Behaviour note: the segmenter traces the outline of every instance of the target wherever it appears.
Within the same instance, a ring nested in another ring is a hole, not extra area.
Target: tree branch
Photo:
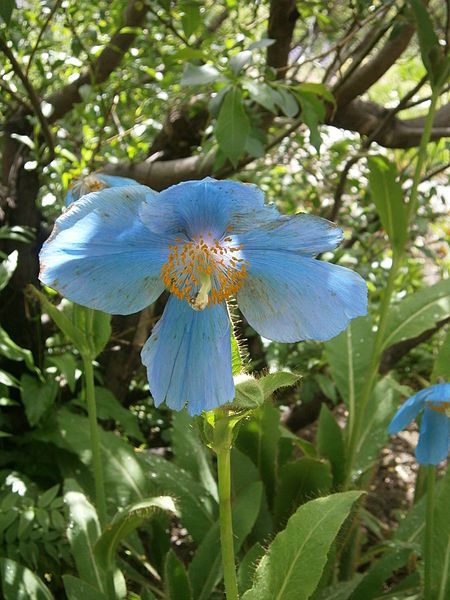
[[[67,85],[47,98],[46,101],[53,106],[53,111],[49,118],[50,122],[55,122],[72,109],[75,104],[82,101],[79,90],[84,85],[97,85],[105,81],[118,66],[135,38],[135,32],[121,33],[122,29],[140,27],[148,9],[145,2],[141,0],[129,0],[124,13],[123,23],[117,32],[111,37],[110,41],[94,62],[91,69],[82,73],[77,80]]]
[[[282,78],[284,77],[288,60],[294,28],[299,14],[297,10],[295,0],[270,0],[270,12],[268,30],[268,37],[275,40],[274,44],[268,47],[267,52],[267,65],[277,70],[277,77]]]

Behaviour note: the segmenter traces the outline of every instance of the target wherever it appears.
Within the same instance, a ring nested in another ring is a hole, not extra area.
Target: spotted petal
[[[243,228],[254,227],[257,220],[263,220],[274,213],[274,209],[264,205],[264,197],[262,191],[254,185],[244,184],[229,180],[218,181],[211,178],[206,178],[200,181],[188,181],[173,186],[160,193],[157,199],[142,207],[142,219],[151,230],[156,232],[185,233],[190,237],[210,234],[214,237],[220,238],[226,231],[230,225],[236,233]]]
[[[186,405],[191,415],[199,414],[203,411],[209,411],[234,399],[234,388],[231,366],[231,351],[229,318],[225,304],[209,305],[204,311],[196,312],[185,302],[171,296],[166,306],[162,317],[154,329],[150,338],[144,346],[141,357],[147,368],[150,390],[157,407],[164,401],[171,409],[180,410]]]
[[[416,457],[419,463],[426,465],[435,465],[446,459],[448,455],[450,431],[450,420],[445,414],[436,411],[426,406],[424,413],[420,429],[419,442],[416,451]]]
[[[300,214],[289,216],[283,216],[279,214],[261,224],[258,228],[252,227],[238,236],[239,241],[248,251],[263,250],[283,250],[297,252],[303,255],[312,257],[322,252],[333,250],[342,241],[343,233],[334,223],[322,218],[306,214]]]
[[[339,334],[348,324],[351,319],[367,314],[367,290],[365,282],[358,274],[343,267],[287,252],[268,250],[244,250],[245,258],[248,262],[248,278],[237,294],[239,307],[252,327],[263,336],[269,339],[282,342],[291,342],[303,340],[327,340]]]
[[[168,256],[168,240],[147,229],[139,218],[139,210],[147,197],[156,194],[144,186],[134,186],[106,189],[86,195],[71,205],[57,221],[51,236],[44,245],[40,255],[41,267],[40,281],[57,290],[67,298],[82,305],[116,314],[129,314],[140,310],[156,300],[165,287],[159,277],[162,266]]]

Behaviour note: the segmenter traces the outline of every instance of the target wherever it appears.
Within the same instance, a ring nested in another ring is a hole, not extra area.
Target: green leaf
[[[200,542],[216,521],[218,510],[217,502],[200,483],[196,481],[185,471],[172,462],[152,454],[146,454],[145,459],[149,467],[149,475],[152,479],[158,493],[169,494],[177,498],[177,506],[180,512],[180,520],[196,542]]]
[[[56,398],[59,386],[55,379],[49,379],[43,382],[32,376],[25,374],[20,379],[21,388],[21,398],[25,408],[25,413],[27,417],[29,424],[33,427],[38,424],[41,419],[47,412],[53,404]]]
[[[217,521],[211,528],[198,548],[188,570],[195,600],[210,600],[212,591],[223,577],[221,555],[218,549],[220,545],[220,537],[219,524]],[[232,505],[232,514],[234,537],[234,548],[236,555],[252,529],[259,512],[262,493],[262,486],[260,482],[255,482],[247,486]]]
[[[372,325],[369,317],[361,317],[351,321],[346,330],[336,337],[325,343],[325,355],[338,390],[347,407],[354,407],[359,393],[363,386],[371,363],[374,337],[372,330]]]
[[[344,481],[346,472],[345,467],[345,448],[342,429],[338,424],[333,414],[328,408],[326,404],[322,404],[318,425],[317,438],[318,449],[321,456],[328,459],[331,464],[333,475],[333,482],[335,487],[339,487]]]
[[[431,560],[432,597],[441,600],[450,597],[450,522],[448,518],[448,508],[450,504],[450,469],[446,473],[438,488],[435,501],[434,510],[434,521],[433,525],[434,531]]]
[[[277,390],[282,387],[291,387],[296,385],[301,380],[301,375],[285,371],[279,371],[264,376],[259,379],[258,382],[262,388],[265,398],[269,398]]]
[[[250,130],[250,123],[244,108],[242,94],[238,87],[233,87],[226,94],[222,102],[215,128],[215,135],[220,148],[226,157],[235,165],[244,152],[247,138]]]
[[[108,524],[95,545],[94,552],[96,559],[98,565],[106,571],[111,570],[114,566],[116,551],[121,540],[125,538],[145,521],[149,519],[156,513],[160,511],[176,514],[176,509],[173,499],[169,496],[159,496],[137,503],[125,508],[120,512],[116,514],[112,521]]]
[[[72,353],[64,353],[66,354],[48,356],[48,361],[52,364],[57,367],[58,371],[63,375],[68,385],[71,392],[73,393],[75,389],[76,382],[75,375],[76,375],[77,363]]]
[[[252,100],[270,112],[276,113],[276,101],[278,98],[278,93],[266,83],[252,80],[248,80],[243,83],[243,87],[247,90]]]
[[[355,574],[350,581],[345,581],[325,588],[321,590],[317,590],[317,592],[313,595],[312,600],[348,600],[356,587],[359,583],[362,576],[358,574]]]
[[[276,103],[284,114],[288,117],[291,118],[295,117],[299,111],[299,106],[297,101],[294,95],[288,90],[280,86],[276,88],[278,94],[276,99]]]
[[[0,327],[0,354],[9,360],[18,361],[24,361],[27,366],[30,370],[35,371],[34,360],[31,351],[20,347],[13,341],[5,330]]]
[[[422,60],[429,76],[431,86],[434,87],[439,81],[443,65],[443,59],[442,50],[437,36],[434,30],[433,24],[427,9],[422,0],[409,0],[415,16],[420,49]]]
[[[56,484],[47,490],[39,496],[37,503],[38,507],[44,508],[50,505],[57,496],[59,491],[60,485]]]
[[[0,384],[1,384],[8,387],[13,387],[20,388],[20,382],[12,375],[1,369],[0,370]]]
[[[220,73],[214,66],[207,64],[201,66],[197,66],[190,63],[187,63],[185,67],[181,81],[181,86],[191,86],[208,84],[218,80],[220,77]]]
[[[348,516],[355,501],[361,496],[362,492],[352,491],[317,499],[302,505],[289,520],[286,529],[279,533],[269,547],[268,551],[259,564],[256,573],[254,586],[244,594],[242,600],[307,600],[316,588],[319,582],[326,563],[329,550],[343,523]]]
[[[29,569],[11,559],[5,558],[0,558],[0,570],[2,582],[3,600],[53,600],[53,596],[42,580]]]
[[[277,488],[274,506],[275,520],[279,528],[284,525],[293,512],[302,504],[315,497],[329,493],[332,486],[332,480],[330,464],[326,461],[316,459],[308,457],[304,457],[292,462],[288,463],[281,467],[279,475],[279,482]]]
[[[1,0],[0,5],[0,15],[6,25],[9,25],[11,19],[12,13],[16,5],[16,4],[15,0]]]
[[[200,4],[193,0],[183,0],[179,3],[179,7],[181,15],[181,20],[184,32],[187,39],[196,32],[202,23],[200,8]]]
[[[390,240],[394,252],[402,253],[407,239],[407,227],[406,206],[403,200],[403,192],[398,180],[398,175],[395,165],[383,156],[372,156],[368,158],[369,176],[369,186],[371,195],[374,202],[382,224]]]
[[[263,391],[258,381],[249,375],[240,375],[235,378],[235,398],[233,402],[233,407],[235,406],[241,408],[252,409],[256,408],[264,403],[264,396]]]
[[[229,61],[229,65],[234,75],[238,75],[241,70],[246,66],[250,64],[252,60],[252,52],[249,50],[244,50],[235,55],[231,57]]]
[[[183,564],[171,549],[167,554],[164,569],[164,582],[166,595],[169,600],[192,600],[192,591],[189,579],[187,573]]]
[[[440,377],[446,381],[450,381],[450,330],[449,330],[446,337],[443,342],[439,350],[439,352],[435,360],[431,377],[431,381],[436,382]]]
[[[319,128],[319,123],[323,122],[325,115],[325,107],[322,101],[312,93],[303,91],[296,93],[302,108],[302,118],[304,122],[308,127],[310,132],[310,141],[319,155],[322,140]]]
[[[188,415],[186,408],[182,411],[175,413],[172,419],[172,447],[174,455],[174,463],[192,475],[193,479],[201,484],[214,499],[218,502],[217,484],[212,471],[211,460],[211,454],[207,449],[200,438],[197,426],[196,420]]]
[[[103,387],[95,386],[95,396],[97,408],[97,415],[100,420],[106,420],[113,419],[122,429],[125,434],[132,437],[137,440],[143,442],[144,438],[139,426],[137,417],[130,410],[123,407],[114,395],[109,389]]]
[[[104,592],[104,584],[103,575],[95,559],[94,551],[94,547],[100,535],[100,527],[96,511],[92,505],[81,491],[77,491],[77,484],[71,480],[66,480],[66,489],[73,489],[65,493],[64,500],[68,510],[69,525],[67,529],[67,536],[75,562],[78,574],[83,581]]]
[[[71,320],[48,300],[45,295],[32,286],[29,286],[29,290],[38,298],[42,306],[42,309],[46,312],[70,342],[71,341],[80,352],[83,352],[88,346],[83,332],[77,328]]]
[[[106,346],[111,336],[111,315],[95,310],[93,311],[92,328],[92,342],[94,350],[94,358],[100,354]]]
[[[107,597],[97,588],[89,583],[71,575],[63,575],[62,577],[66,594],[68,600],[107,600]]]
[[[330,90],[323,84],[319,83],[305,82],[300,84],[294,88],[301,92],[310,93],[323,98],[335,106],[336,102],[334,96]]]
[[[239,592],[241,595],[251,587],[256,568],[259,561],[264,555],[265,551],[263,547],[257,541],[245,555],[239,564],[237,576],[238,586]]]
[[[280,418],[278,410],[269,404],[265,404],[253,412],[252,419],[242,424],[240,428],[236,442],[236,447],[249,457],[258,468],[266,489],[266,493],[269,501],[270,506],[273,500],[274,491],[276,487],[276,475],[278,459],[278,444],[280,436],[280,429],[279,424]]]
[[[0,291],[4,289],[10,280],[16,268],[17,264],[18,254],[17,250],[9,254],[7,258],[0,263]]]
[[[450,316],[450,279],[445,279],[434,285],[423,289],[408,296],[398,304],[390,309],[389,315],[386,327],[386,334],[383,341],[383,348],[387,348],[395,343],[418,336],[425,331],[432,328],[440,321]]]
[[[386,443],[388,438],[387,431],[388,424],[394,415],[398,404],[400,393],[390,376],[386,376],[377,383],[367,405],[366,411],[363,421],[363,429],[357,443],[355,475],[363,473],[378,460],[380,451]]]

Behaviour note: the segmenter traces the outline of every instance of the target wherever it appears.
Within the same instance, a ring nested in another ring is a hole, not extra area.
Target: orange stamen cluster
[[[247,269],[248,263],[241,256],[242,245],[240,245],[229,236],[223,237],[219,240],[214,239],[209,232],[207,236],[191,239],[176,238],[175,244],[169,246],[170,253],[167,261],[162,267],[161,276],[166,288],[178,298],[189,302],[193,308],[201,310],[206,306],[199,306],[195,300],[200,297],[200,290],[205,289],[204,294],[208,294],[207,301],[218,304],[237,292],[247,275]]]
[[[434,402],[430,401],[432,402],[429,402],[429,407],[433,410],[440,413],[445,414],[449,416],[450,406],[450,401]]]

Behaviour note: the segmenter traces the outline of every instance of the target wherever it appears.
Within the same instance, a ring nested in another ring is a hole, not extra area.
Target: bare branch
[[[267,65],[277,70],[277,76],[282,79],[285,73],[294,29],[297,19],[299,15],[296,6],[295,0],[270,0],[270,11],[268,31],[268,37],[275,40],[275,43],[267,48]]]

